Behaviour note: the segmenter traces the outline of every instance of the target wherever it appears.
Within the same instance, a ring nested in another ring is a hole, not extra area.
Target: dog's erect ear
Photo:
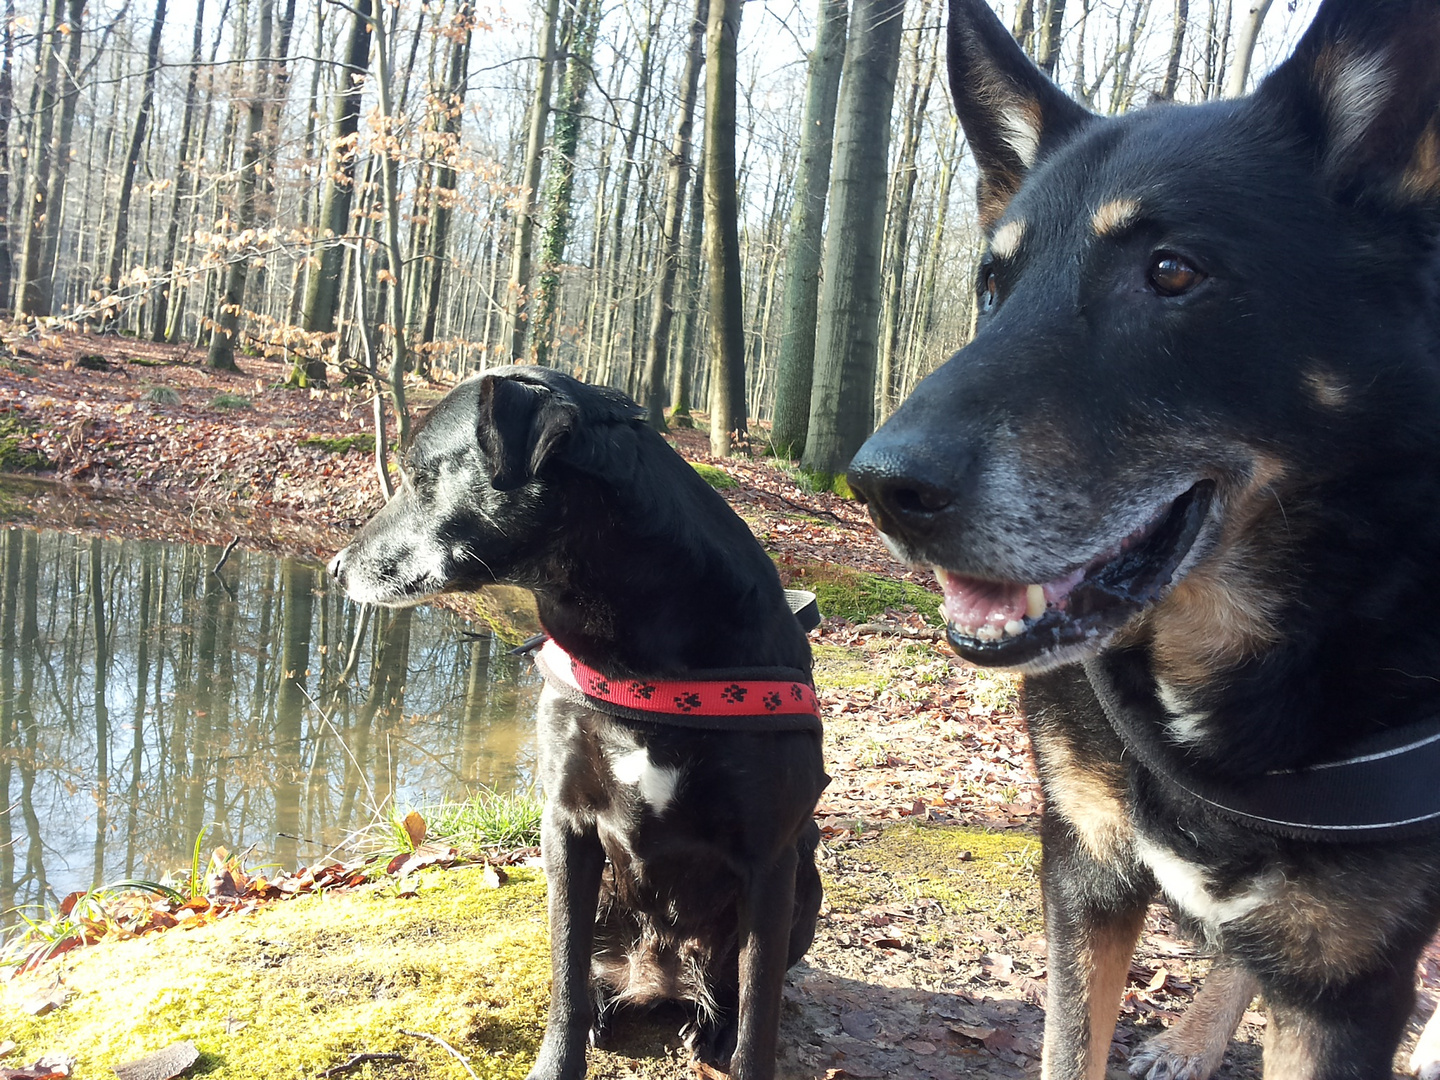
[[[978,196],[982,226],[989,230],[1002,213],[1028,171],[1041,157],[1071,136],[1094,117],[1057,88],[1027,56],[984,0],[949,0],[948,67],[953,102],[981,174]]]
[[[1318,166],[1334,192],[1342,198],[1369,200],[1391,205],[1440,204],[1440,3],[1435,0],[1325,0],[1291,57],[1266,78],[1254,95],[1258,105],[1279,108],[1283,122],[1296,126],[1316,151]]]
[[[508,490],[521,486],[530,480],[573,428],[575,413],[549,389],[509,377],[486,375],[480,379],[477,424],[477,438],[489,464],[491,486],[498,490]]]

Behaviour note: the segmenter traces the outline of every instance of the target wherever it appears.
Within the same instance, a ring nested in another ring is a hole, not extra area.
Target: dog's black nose
[[[923,535],[935,526],[936,522],[962,498],[970,470],[963,454],[948,456],[924,445],[892,438],[882,429],[863,446],[849,466],[846,479],[851,489],[866,506],[877,528],[891,535]]]

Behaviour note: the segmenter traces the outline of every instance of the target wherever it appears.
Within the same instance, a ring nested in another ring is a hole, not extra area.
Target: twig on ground
[[[226,547],[211,572],[218,576],[220,571],[228,560],[240,541],[240,537],[236,534]]]
[[[439,1045],[460,1063],[472,1080],[479,1080],[469,1064],[469,1059],[460,1053],[443,1039],[436,1035],[428,1033],[399,1028],[400,1033],[411,1037],[427,1039]]]
[[[815,506],[809,506],[795,501],[777,492],[770,492],[762,491],[761,493],[777,499],[789,506],[804,513],[818,516],[823,515],[848,528],[858,528],[856,524],[842,518],[830,510]]]
[[[893,636],[912,639],[935,641],[945,640],[945,630],[933,627],[912,627],[901,625],[890,625],[881,623],[867,622],[855,626],[855,633],[862,636]]]
[[[409,1063],[409,1059],[400,1053],[390,1052],[365,1052],[353,1054],[347,1061],[323,1070],[317,1074],[320,1078],[330,1077],[354,1070],[365,1064],[378,1061],[385,1061],[403,1063]]]

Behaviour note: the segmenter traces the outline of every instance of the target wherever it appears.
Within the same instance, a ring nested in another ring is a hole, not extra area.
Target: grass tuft
[[[170,387],[162,386],[154,386],[147,391],[145,397],[152,402],[164,405],[174,405],[179,403],[180,399],[179,394]]]
[[[210,400],[210,407],[217,409],[234,410],[251,408],[252,404],[249,398],[244,396],[225,393],[220,393]]]
[[[433,847],[452,847],[463,858],[480,858],[487,848],[518,848],[538,846],[543,799],[537,791],[529,790],[507,794],[483,788],[462,802],[427,805],[410,810],[396,807],[350,837],[343,846],[360,854],[381,856],[381,866],[385,857],[412,852],[415,848],[405,824],[410,813],[418,813],[425,823],[425,845]]]

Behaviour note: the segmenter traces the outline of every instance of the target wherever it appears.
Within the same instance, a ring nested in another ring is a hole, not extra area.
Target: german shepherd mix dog
[[[784,972],[809,948],[821,899],[813,808],[826,783],[806,634],[790,611],[775,568],[740,518],[643,420],[644,411],[623,395],[543,368],[509,366],[459,384],[426,416],[406,456],[404,486],[331,563],[330,571],[355,601],[396,606],[501,581],[531,588],[550,639],[538,657],[548,679],[538,707],[539,774],[546,795],[541,844],[548,885],[553,983],[549,1021],[531,1080],[577,1080],[585,1075],[587,1035],[604,1027],[615,1005],[681,999],[698,1006],[691,1048],[740,1080],[772,1078]]]
[[[1268,1007],[1264,1074],[1273,1080],[1386,1078],[1413,1003],[1416,958],[1440,921],[1440,806],[1435,733],[1440,711],[1440,624],[1430,602],[1440,583],[1440,0],[1326,0],[1292,55],[1249,98],[1094,117],[1040,75],[982,0],[950,0],[949,65],[954,101],[980,169],[979,204],[989,243],[978,273],[978,336],[925,381],[858,453],[848,479],[897,554],[938,569],[951,641],[962,658],[1025,673],[1023,700],[1045,796],[1043,884],[1049,954],[1044,1077],[1102,1078],[1126,971],[1149,902],[1158,891],[1220,955],[1211,1010],[1255,979]],[[1191,1066],[1170,1057],[1155,1076]]]

